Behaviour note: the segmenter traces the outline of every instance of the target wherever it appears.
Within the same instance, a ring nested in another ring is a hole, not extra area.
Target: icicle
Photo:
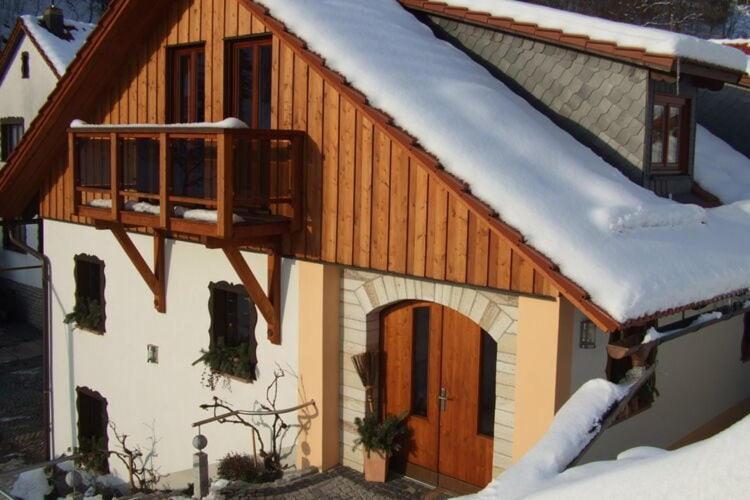
[[[681,58],[677,58],[677,74],[676,91],[676,95],[679,96],[680,94],[680,88],[681,68]]]

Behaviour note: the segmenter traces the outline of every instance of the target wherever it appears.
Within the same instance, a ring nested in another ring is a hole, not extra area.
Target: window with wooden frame
[[[21,67],[22,79],[27,79],[30,77],[29,54],[28,52],[21,52]]]
[[[651,172],[656,175],[669,174],[685,174],[688,170],[688,160],[691,128],[690,123],[690,100],[678,97],[658,94],[654,98],[652,125],[651,158]]]
[[[74,257],[75,298],[74,311],[68,315],[73,322],[80,328],[98,333],[105,333],[105,300],[104,289],[105,285],[104,270],[104,262],[96,257],[82,254]]]
[[[24,132],[24,122],[23,118],[14,118],[4,118],[0,119],[0,161],[7,161],[10,155],[20,142]]]
[[[24,249],[18,246],[11,240],[10,235],[12,234],[17,241],[26,242],[27,233],[25,224],[19,224],[11,226],[3,226],[2,233],[3,239],[2,246],[3,250],[11,251],[24,254],[27,252]]]
[[[86,387],[76,387],[77,432],[79,451],[82,455],[82,460],[88,467],[101,474],[109,473],[108,455],[102,452],[108,449],[108,423],[107,400],[101,394]]]
[[[494,437],[496,391],[497,357],[497,343],[491,335],[482,329],[480,344],[480,365],[478,407],[478,433],[490,437]]]
[[[214,359],[209,363],[214,370],[248,380],[255,380],[256,354],[257,344],[255,333],[258,317],[255,305],[249,297],[243,285],[232,285],[225,282],[209,284],[210,296],[209,302],[210,320],[210,346],[209,350]]]
[[[176,123],[193,123],[205,121],[205,50],[203,45],[198,46],[176,47],[169,49],[169,88],[170,94],[168,115],[171,122]]]
[[[272,41],[270,37],[265,36],[260,38],[256,37],[233,40],[229,43],[228,51],[230,63],[227,67],[228,114],[241,120],[252,128],[261,129],[269,129],[271,124],[272,52]]]

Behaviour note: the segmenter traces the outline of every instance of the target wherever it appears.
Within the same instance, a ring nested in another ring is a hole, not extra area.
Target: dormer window
[[[683,98],[656,94],[654,102],[652,128],[651,173],[656,175],[665,174],[685,174],[688,170],[688,150],[690,131],[690,112],[689,101]]]

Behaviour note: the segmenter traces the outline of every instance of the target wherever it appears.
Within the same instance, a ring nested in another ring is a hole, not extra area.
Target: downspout
[[[51,459],[52,447],[52,440],[53,406],[51,402],[52,395],[51,362],[52,346],[50,333],[51,329],[49,281],[50,283],[50,261],[44,253],[43,223],[40,219],[38,223],[38,250],[31,247],[24,241],[18,241],[12,231],[7,231],[10,241],[40,261],[42,273],[42,285],[43,317],[42,321],[43,349],[43,423],[45,430],[45,455],[47,459]],[[4,223],[12,227],[16,224],[9,222]]]

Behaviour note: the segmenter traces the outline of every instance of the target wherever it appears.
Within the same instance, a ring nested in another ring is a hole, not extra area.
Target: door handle
[[[445,387],[441,387],[438,395],[439,407],[440,411],[443,412],[446,410],[446,402],[451,399],[447,395],[447,390]]]

